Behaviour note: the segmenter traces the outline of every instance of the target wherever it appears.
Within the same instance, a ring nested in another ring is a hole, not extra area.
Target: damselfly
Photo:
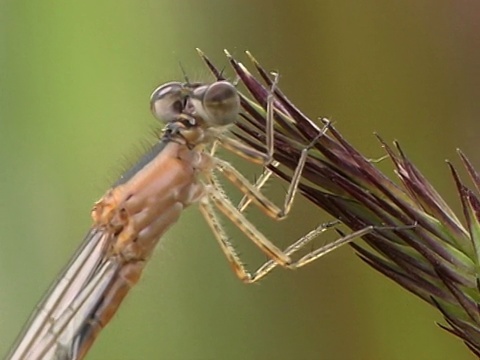
[[[271,218],[280,220],[289,213],[310,146],[305,147],[288,190],[283,208],[276,206],[260,192],[263,181],[252,184],[229,163],[215,156],[215,150],[218,145],[255,163],[266,164],[272,162],[273,140],[274,100],[272,94],[268,108],[267,145],[264,153],[254,149],[231,136],[228,129],[238,118],[240,110],[240,96],[234,85],[227,81],[217,81],[210,84],[170,82],[157,88],[151,96],[151,108],[155,117],[166,124],[160,139],[138,164],[122,176],[95,205],[92,211],[93,224],[81,246],[31,318],[10,354],[8,359],[82,359],[104,327],[108,324],[126,295],[139,279],[146,263],[159,240],[168,228],[176,222],[185,207],[197,202],[236,275],[245,283],[257,282],[277,266],[293,269],[304,265],[349,241],[370,231],[368,228],[354,233],[313,251],[293,262],[291,255],[301,248],[313,238],[327,229],[331,224],[322,225],[283,250],[266,238],[242,213],[250,201]],[[220,211],[238,227],[270,259],[252,273],[246,269],[219,222],[216,210]],[[247,200],[237,207],[233,205],[215,176],[215,172],[222,174],[242,192]]]

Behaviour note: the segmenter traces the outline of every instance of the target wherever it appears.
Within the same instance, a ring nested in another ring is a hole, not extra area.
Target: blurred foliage
[[[387,2],[376,0],[352,2],[326,1],[230,1],[179,2],[175,1],[32,2],[0,0],[0,229],[0,355],[5,353],[41,295],[77,247],[90,224],[89,211],[93,203],[152,140],[152,128],[158,128],[149,113],[148,96],[157,84],[182,77],[179,60],[193,80],[211,80],[193,48],[200,47],[219,64],[227,63],[220,50],[227,48],[240,59],[248,48],[265,66],[280,72],[282,90],[311,116],[328,116],[362,152],[374,158],[383,154],[371,133],[376,130],[386,139],[399,139],[413,161],[454,206],[460,208],[451,189],[443,159],[455,157],[454,149],[459,146],[478,166],[477,133],[480,46],[476,16],[480,6],[466,1],[423,1]],[[303,359],[471,359],[471,355],[455,340],[431,326],[441,316],[362,264],[347,247],[294,274],[279,270],[256,286],[245,286],[235,278],[196,209],[190,209],[160,245],[143,278],[94,347],[89,359],[222,359],[294,358]],[[284,246],[329,217],[300,199],[292,218],[281,224],[258,221],[260,229]],[[251,266],[263,259],[243,240],[239,246]],[[286,186],[280,182],[271,184],[269,192],[281,196]]]

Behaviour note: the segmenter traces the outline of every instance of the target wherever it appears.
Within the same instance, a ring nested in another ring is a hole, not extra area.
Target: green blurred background
[[[477,2],[447,0],[401,1],[123,1],[0,1],[0,356],[7,351],[35,304],[77,247],[90,224],[90,207],[144,149],[156,125],[149,112],[148,99],[152,88],[163,82],[182,78],[180,60],[193,80],[211,80],[193,48],[200,47],[221,66],[227,65],[222,51],[225,47],[247,63],[243,51],[249,49],[269,69],[281,71],[281,88],[311,117],[329,116],[348,139],[372,159],[383,154],[371,132],[378,131],[387,140],[399,139],[410,157],[455,208],[460,209],[444,159],[456,160],[455,147],[461,147],[479,167],[478,142],[480,40]],[[346,247],[298,272],[277,271],[258,285],[246,286],[235,278],[197,209],[192,207],[162,241],[139,283],[92,349],[88,359],[472,359],[460,342],[433,324],[443,320],[436,311],[366,266]],[[329,217],[300,198],[290,220],[279,225],[255,218],[255,223],[282,247]],[[244,239],[239,239],[242,253],[252,267],[263,259]],[[270,187],[279,201],[286,184],[274,183]]]

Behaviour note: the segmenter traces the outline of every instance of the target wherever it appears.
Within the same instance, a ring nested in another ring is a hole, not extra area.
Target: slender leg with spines
[[[336,225],[339,221],[322,224],[296,241],[284,250],[280,249],[267,238],[236,208],[225,194],[214,174],[210,172],[206,177],[209,184],[205,186],[206,194],[200,205],[201,211],[212,230],[235,274],[245,283],[254,283],[267,275],[277,266],[290,269],[296,269],[304,266],[312,262],[334,250],[358,238],[366,235],[377,229],[397,229],[394,227],[379,227],[369,226],[344,236],[328,244],[309,252],[298,260],[292,261],[291,255],[303,248],[315,238]],[[216,214],[213,205],[218,209],[250,239],[263,252],[268,256],[269,260],[262,265],[255,271],[251,272],[246,269],[234,247],[229,240]],[[238,188],[247,195],[249,190],[245,185],[254,189],[253,185],[246,182]],[[260,199],[255,198],[254,202],[268,200],[261,194]],[[270,211],[272,207],[262,205],[266,209]]]
[[[232,268],[236,276],[245,283],[255,283],[267,275],[278,266],[289,269],[295,269],[300,268],[312,262],[338,248],[358,238],[368,234],[375,230],[375,227],[369,226],[349,234],[338,239],[333,242],[316,249],[308,253],[292,263],[291,256],[303,248],[315,238],[336,225],[339,221],[322,224],[296,241],[283,251],[274,245],[249,222],[241,212],[237,210],[218,186],[215,180],[207,191],[207,195],[200,205],[200,209],[211,229],[221,248]],[[229,240],[218,218],[212,205],[212,202],[228,218],[270,258],[255,271],[251,272],[246,269],[234,247]],[[387,229],[387,227],[383,227],[380,229]]]

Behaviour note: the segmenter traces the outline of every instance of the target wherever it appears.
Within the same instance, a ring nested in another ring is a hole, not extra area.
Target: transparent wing
[[[83,353],[82,348],[91,341],[87,337],[92,316],[103,300],[105,293],[115,279],[120,265],[116,258],[106,257],[105,249],[110,240],[109,235],[102,231],[94,228],[87,234],[83,243],[57,280],[49,290],[32,315],[18,339],[13,349],[7,358],[12,360],[35,359],[80,359]]]

